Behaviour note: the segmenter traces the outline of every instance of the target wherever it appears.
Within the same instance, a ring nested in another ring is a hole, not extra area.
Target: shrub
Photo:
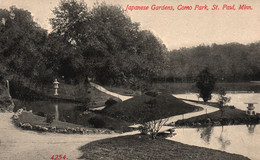
[[[122,102],[122,100],[118,98],[112,97],[108,99],[105,103],[106,108],[109,107],[110,107],[115,104],[119,102]]]
[[[88,120],[88,122],[96,128],[104,128],[105,126],[105,122],[102,118],[95,116],[97,117],[93,117]]]
[[[37,112],[36,115],[43,117],[45,117],[45,113],[43,112]]]
[[[55,119],[55,115],[53,114],[48,114],[46,118],[46,122],[51,124],[54,120]]]
[[[202,98],[204,102],[206,102],[212,98],[211,94],[215,86],[215,77],[209,72],[208,68],[205,68],[205,69],[201,71],[197,77],[197,80],[196,85],[199,90],[199,97],[201,97]]]
[[[158,95],[158,92],[154,91],[148,91],[144,93],[144,94],[148,96],[155,97]]]

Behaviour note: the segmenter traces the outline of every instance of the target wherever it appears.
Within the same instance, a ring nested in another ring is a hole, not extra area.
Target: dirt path
[[[83,154],[77,149],[80,147],[90,142],[103,139],[126,135],[136,134],[136,132],[131,132],[123,134],[104,134],[90,135],[66,134],[44,133],[40,133],[33,131],[29,131],[23,130],[14,126],[11,119],[13,113],[0,113],[0,160],[4,159],[9,160],[17,160],[26,159],[30,160],[37,159],[50,159],[52,155],[61,154],[66,156],[69,160],[74,160],[79,158]],[[91,85],[103,92],[119,98],[123,101],[133,97],[128,96],[124,96],[111,92],[100,86],[93,83]]]
[[[91,86],[92,86],[101,91],[112,96],[120,98],[122,101],[128,100],[129,99],[133,97],[131,96],[124,96],[113,92],[109,91],[101,86],[94,83],[90,82]]]
[[[30,160],[39,159],[47,160],[51,158],[52,155],[60,154],[65,155],[70,160],[74,160],[79,158],[83,154],[77,149],[80,147],[88,143],[98,140],[120,136],[137,134],[139,132],[130,132],[122,134],[112,134],[82,135],[74,134],[76,135],[66,134],[44,133],[40,133],[33,131],[29,131],[23,130],[14,126],[11,120],[13,113],[0,113],[0,159],[7,160],[15,160],[26,159]],[[123,101],[133,97],[130,96],[124,96],[111,92],[100,86],[91,82],[91,85],[103,92],[119,98],[123,100]],[[199,115],[205,114],[205,110],[201,111],[184,114],[184,118],[187,118]],[[198,105],[206,109],[208,113],[218,110],[210,106],[202,105],[190,102],[185,103],[192,103],[192,105]],[[177,119],[182,119],[182,115],[178,115],[169,118],[169,122],[179,120]]]
[[[47,160],[53,155],[60,154],[66,155],[69,160],[74,160],[79,158],[83,154],[77,149],[80,147],[90,142],[102,139],[115,137],[120,135],[115,133],[113,134],[109,134],[87,135],[80,135],[76,134],[72,135],[66,134],[44,133],[40,133],[32,131],[23,130],[14,126],[11,120],[12,113],[0,113],[0,159],[3,160],[22,160],[20,159],[32,160],[36,159]]]
[[[205,105],[192,102],[188,101],[183,101],[186,103],[203,108],[203,110],[195,112],[187,113],[186,114],[173,116],[168,118],[167,124],[172,123],[170,122],[175,122],[184,118],[185,119],[193,117],[202,115],[207,113],[211,113],[219,110],[218,108],[212,107],[208,105]],[[123,96],[119,94],[111,92],[107,90],[101,86],[94,83],[90,82],[91,85],[97,89],[105,93],[119,98],[123,101],[127,100],[128,99],[132,98],[132,96]],[[164,126],[163,126],[161,130],[161,131],[166,130],[172,127]],[[135,125],[130,126],[132,127],[137,127],[141,125],[137,124]],[[177,95],[172,95],[177,97],[179,96]]]
[[[202,115],[207,113],[207,114],[218,111],[219,109],[217,108],[202,104],[200,104],[193,102],[187,101],[183,101],[188,104],[189,104],[203,108],[203,110],[195,112],[185,113],[187,114],[180,115],[169,117],[168,123],[175,122],[178,120],[180,120],[184,118],[185,119],[193,117]]]

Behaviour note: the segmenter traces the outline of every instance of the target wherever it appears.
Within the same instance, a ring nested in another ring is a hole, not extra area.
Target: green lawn
[[[125,136],[102,140],[89,143],[79,149],[84,153],[82,157],[80,157],[88,160],[109,159],[125,159],[123,160],[141,159],[148,160],[152,159],[157,160],[161,159],[178,160],[239,160],[249,160],[246,157],[239,155],[205,148],[183,144],[178,142],[167,140],[162,138],[158,138],[152,141],[148,136],[142,135],[132,135],[130,136]]]
[[[53,123],[50,124],[46,122],[46,117],[42,117],[29,112],[22,112],[22,113],[19,117],[17,121],[18,124],[19,122],[26,123],[30,123],[32,125],[40,125],[44,127],[52,126],[56,126],[58,128],[68,128],[66,127],[74,128],[78,127],[82,128],[84,126],[80,125],[59,121],[54,120]]]
[[[112,117],[130,122],[133,122],[138,123],[140,119],[144,119],[144,117],[147,121],[151,120],[155,120],[163,118],[166,118],[171,116],[178,115],[198,110],[201,108],[191,105],[187,104],[168,93],[161,93],[155,97],[147,96],[148,95],[134,96],[136,97],[130,99],[123,102],[118,103],[108,108],[105,108],[103,112],[107,115]],[[155,105],[151,106],[150,103],[154,102],[155,100]]]
[[[257,115],[253,116],[246,115],[246,112],[241,110],[230,107],[227,107],[222,110],[223,111],[220,110],[209,114],[205,114],[200,116],[194,117],[188,119],[182,120],[180,120],[175,123],[176,125],[185,126],[197,126],[196,123],[200,123],[202,125],[229,125],[248,124],[259,124],[260,120],[260,114],[255,114]]]

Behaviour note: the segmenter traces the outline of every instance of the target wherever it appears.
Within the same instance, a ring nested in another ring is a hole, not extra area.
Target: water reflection
[[[230,145],[231,144],[230,140],[227,140],[226,137],[223,136],[224,126],[220,127],[222,128],[221,131],[220,135],[218,139],[219,143],[221,144],[221,148],[222,150],[226,150],[226,147]]]
[[[59,115],[58,104],[57,103],[54,105],[55,109],[55,120],[59,120]]]
[[[186,144],[209,148],[219,150],[225,151],[230,153],[234,153],[246,156],[253,160],[259,160],[260,150],[259,151],[260,145],[260,129],[259,125],[236,125],[234,126],[219,126],[203,128],[194,128],[176,129],[177,135],[173,137],[167,139],[180,142]]]
[[[253,134],[256,126],[255,124],[249,124],[248,126],[247,124],[248,132],[249,134]]]
[[[210,127],[203,128],[199,128],[197,129],[198,133],[200,131],[202,131],[200,135],[201,137],[199,138],[203,139],[208,145],[210,142],[211,134],[213,129],[214,128],[210,126]]]

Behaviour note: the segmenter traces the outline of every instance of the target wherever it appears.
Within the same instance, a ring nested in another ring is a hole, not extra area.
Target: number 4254
[[[59,160],[63,159],[66,160],[64,159],[68,160],[68,157],[67,159],[65,154],[64,157],[61,153],[60,155],[53,155],[51,158],[51,160]]]

